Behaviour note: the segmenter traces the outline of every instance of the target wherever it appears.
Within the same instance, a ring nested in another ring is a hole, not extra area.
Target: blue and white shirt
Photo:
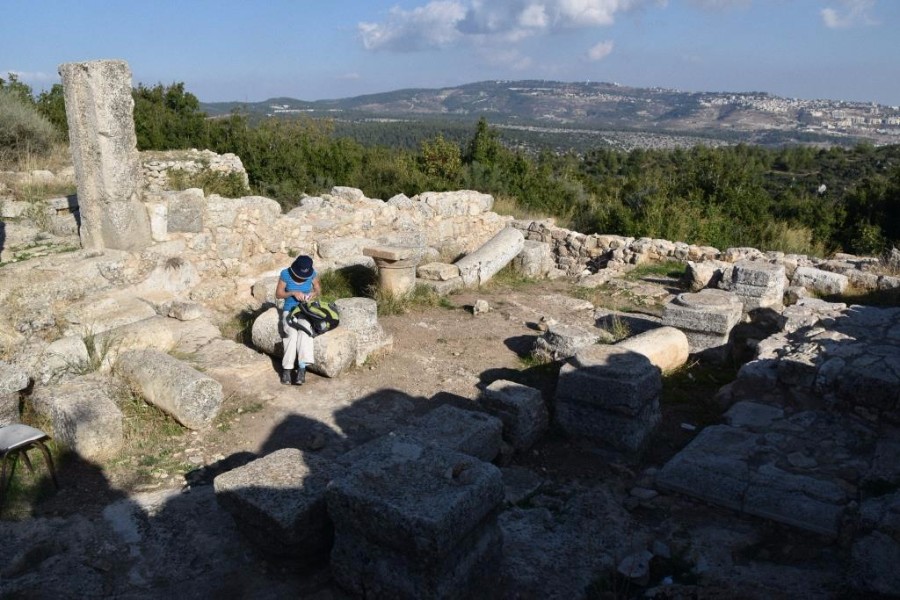
[[[314,270],[309,278],[301,283],[296,282],[290,274],[289,269],[283,269],[280,274],[280,279],[286,283],[285,288],[288,293],[299,292],[306,294],[312,293],[313,289],[313,281],[318,273]],[[288,312],[298,305],[299,301],[291,295],[284,300],[283,310]]]

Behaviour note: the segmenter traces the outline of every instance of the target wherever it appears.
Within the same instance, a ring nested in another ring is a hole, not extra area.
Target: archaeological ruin
[[[74,170],[35,177],[75,178],[78,197],[50,199],[40,233],[12,200],[2,202],[6,241],[0,251],[0,426],[23,422],[45,429],[58,446],[60,486],[14,519],[0,513],[0,597],[305,597],[314,598],[891,597],[900,589],[900,307],[853,304],[838,295],[897,292],[900,276],[879,259],[842,255],[824,258],[566,230],[550,220],[518,219],[494,213],[492,196],[468,190],[369,199],[359,188],[335,187],[285,213],[275,200],[249,194],[235,199],[169,187],[168,171],[213,171],[247,177],[239,157],[203,151],[143,154],[136,151],[128,65],[120,60],[61,65]],[[439,298],[427,312],[385,317],[370,293],[336,299],[341,325],[315,338],[311,381],[298,388],[276,382],[282,342],[276,286],[279,272],[301,253],[312,257],[318,274],[348,273],[397,298],[425,290]],[[588,300],[600,289],[630,301],[629,310],[607,309]],[[657,264],[681,265],[683,275],[630,275]],[[161,454],[148,449],[161,430],[178,442]],[[508,270],[525,281],[524,287],[490,288]],[[140,485],[129,479],[140,467],[150,474]]]

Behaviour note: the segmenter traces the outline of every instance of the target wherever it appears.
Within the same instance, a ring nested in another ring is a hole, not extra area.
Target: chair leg
[[[7,462],[9,458],[9,454],[4,454],[2,458],[2,475],[0,475],[0,510],[2,510],[3,504],[7,495],[12,480],[14,476],[18,453],[13,453],[11,458],[12,462],[12,466],[7,477]]]
[[[34,475],[35,472],[27,453],[28,447],[20,449],[19,453],[24,461],[26,466],[31,474]]]
[[[36,443],[41,450],[51,475],[52,480],[56,489],[59,489],[59,486],[56,475],[54,465],[51,454],[43,441],[37,441]]]

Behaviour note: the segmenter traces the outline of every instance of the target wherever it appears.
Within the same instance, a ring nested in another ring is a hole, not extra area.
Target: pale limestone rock
[[[124,61],[104,60],[60,65],[59,71],[63,84],[71,150],[77,179],[81,221],[80,233],[83,247],[94,249],[110,248],[133,250],[147,247],[152,242],[148,215],[140,202],[141,175],[134,128],[131,71]]]
[[[647,357],[650,362],[664,372],[672,371],[686,364],[689,357],[689,343],[685,334],[675,327],[660,327],[628,338],[615,345],[627,349]]]

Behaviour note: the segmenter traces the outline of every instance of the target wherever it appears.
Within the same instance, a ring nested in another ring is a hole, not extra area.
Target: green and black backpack
[[[316,301],[311,303],[301,302],[291,310],[286,320],[288,325],[305,332],[313,337],[330,331],[339,325],[340,317],[334,302],[325,306]],[[309,323],[310,328],[306,327],[303,321]]]

